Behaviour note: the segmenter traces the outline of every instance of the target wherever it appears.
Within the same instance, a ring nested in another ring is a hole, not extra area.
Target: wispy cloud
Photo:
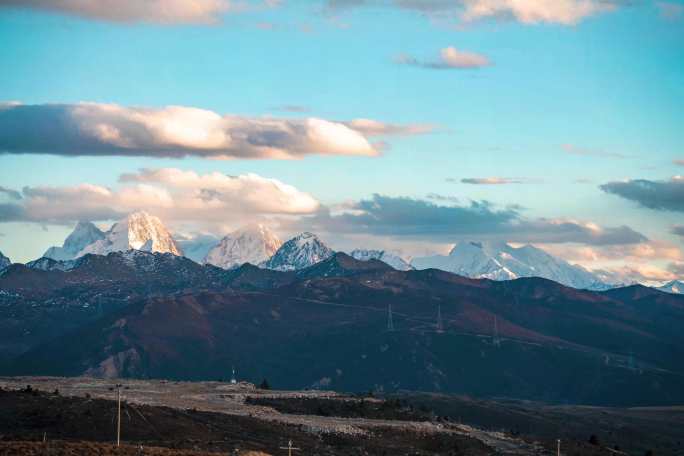
[[[19,200],[22,198],[21,193],[15,190],[0,186],[0,194],[4,194],[5,195],[9,198],[13,200]]]
[[[336,13],[353,8],[368,6],[381,7],[394,7],[434,17],[465,23],[471,23],[489,19],[512,20],[529,25],[544,23],[548,23],[572,26],[589,17],[613,11],[626,2],[619,0],[532,0],[528,1],[510,0],[328,0],[326,6],[328,12]]]
[[[426,199],[437,201],[455,203],[459,203],[460,201],[459,197],[449,195],[445,195],[434,193],[429,193],[426,195]]]
[[[678,159],[673,161],[674,164],[680,166],[684,166],[684,159]]]
[[[572,155],[583,156],[591,156],[609,158],[623,159],[630,158],[634,157],[620,153],[604,151],[602,150],[585,148],[570,144],[564,144],[560,147],[567,153]]]
[[[436,130],[437,126],[429,124],[401,124],[387,123],[369,119],[354,119],[354,120],[343,123],[350,128],[363,134],[368,137],[375,136],[385,136],[389,135],[406,136],[420,135],[430,133]]]
[[[682,238],[683,241],[684,239],[684,225],[676,225],[672,227],[671,232],[676,235]]]
[[[659,12],[661,18],[672,21],[680,20],[684,15],[684,6],[683,4],[670,1],[657,1],[655,4]]]
[[[496,177],[483,177],[479,178],[464,178],[459,181],[464,184],[481,185],[498,185],[519,184],[532,183],[539,182],[539,180],[527,178]]]
[[[379,155],[378,149],[366,137],[377,134],[390,135],[417,134],[427,132],[430,128],[420,125],[400,125],[365,119],[342,122],[310,117],[302,119],[221,115],[211,111],[191,107],[173,106],[162,108],[145,108],[93,103],[25,105],[13,103],[0,104],[0,153],[19,154],[37,153],[73,156],[84,155],[102,156],[107,155],[165,157],[178,157],[191,156],[216,159],[247,158],[292,159],[314,154],[372,156]]]
[[[565,25],[574,25],[586,18],[599,14],[613,11],[618,7],[618,2],[607,0],[539,0],[527,1],[505,0],[463,0],[464,11],[462,17],[466,22],[492,18],[514,19],[524,24],[555,23]]]
[[[287,105],[276,106],[274,109],[279,111],[297,113],[306,113],[311,111],[311,108],[307,106],[302,105],[286,104]]]
[[[491,65],[490,61],[486,56],[472,52],[459,50],[454,47],[448,47],[441,50],[438,58],[431,60],[420,60],[412,56],[406,54],[402,54],[395,58],[396,63],[404,65],[414,66],[428,69],[445,70],[454,70],[475,69],[485,67]]]
[[[677,276],[680,280],[684,280],[684,262],[673,262],[668,265],[668,270]]]

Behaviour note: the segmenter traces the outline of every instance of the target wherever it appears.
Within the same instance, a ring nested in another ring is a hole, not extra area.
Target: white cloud
[[[507,18],[512,18],[524,24],[553,23],[568,25],[573,25],[585,18],[598,14],[614,10],[616,6],[613,2],[602,0],[463,0],[464,11],[461,18],[467,22],[477,21],[482,19],[502,17]]]
[[[204,174],[172,168],[144,169],[137,172],[120,176],[120,187],[116,189],[86,183],[74,186],[54,187],[25,187],[22,192],[22,199],[10,208],[0,208],[0,221],[29,221],[45,223],[69,223],[80,220],[107,220],[116,219],[132,211],[143,209],[161,217],[168,222],[188,223],[207,228],[230,224],[236,226],[261,217],[284,216],[313,213],[319,208],[319,203],[314,197],[278,180],[266,178],[255,174],[230,176],[216,172]]]
[[[630,283],[635,282],[644,283],[648,285],[658,285],[663,282],[677,279],[678,277],[675,273],[652,264],[628,264],[606,271],[611,279],[616,283]]]
[[[486,56],[472,52],[459,50],[452,46],[440,50],[439,59],[422,61],[412,56],[404,54],[397,57],[396,62],[400,64],[422,67],[422,68],[443,70],[450,69],[473,69],[480,68],[491,65],[490,61]]]
[[[543,248],[553,252],[553,253],[571,261],[576,261],[588,267],[596,267],[596,264],[605,264],[609,262],[626,260],[635,262],[659,260],[680,261],[684,261],[684,251],[676,245],[667,242],[655,240],[650,240],[639,243],[620,245],[595,246],[571,245],[544,245]]]
[[[385,123],[370,119],[355,119],[345,123],[349,127],[367,136],[400,135],[407,135],[405,136],[425,134],[434,131],[435,126],[427,124],[408,124],[404,125]]]
[[[396,125],[366,119],[338,122],[312,117],[301,119],[223,115],[210,111],[191,107],[173,106],[157,108],[125,107],[113,104],[83,103],[67,105],[60,104],[27,105],[7,103],[0,105],[0,153],[45,153],[63,155],[107,155],[173,157],[194,156],[217,159],[248,158],[292,159],[314,154],[372,156],[379,154],[377,148],[370,143],[367,136],[378,134],[417,134],[429,131],[426,126]]]

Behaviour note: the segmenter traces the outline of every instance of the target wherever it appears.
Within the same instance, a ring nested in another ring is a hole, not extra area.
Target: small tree
[[[271,388],[269,383],[265,377],[260,384],[259,387],[259,388],[263,390],[270,390]]]
[[[597,436],[592,434],[589,439],[589,443],[593,445],[599,445],[599,441]]]

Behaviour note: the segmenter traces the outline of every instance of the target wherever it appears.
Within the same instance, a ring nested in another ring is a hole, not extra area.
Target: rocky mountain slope
[[[160,219],[143,211],[139,211],[130,214],[120,221],[116,223],[105,233],[103,238],[92,243],[83,248],[76,257],[88,254],[107,255],[107,253],[125,251],[132,249],[154,252],[170,253],[178,256],[183,254],[171,235]]]
[[[305,232],[285,242],[263,265],[266,268],[281,271],[286,271],[299,270],[313,265],[329,258],[335,253],[327,246],[313,233]]]
[[[555,281],[574,288],[602,290],[610,287],[602,282],[594,274],[579,266],[573,265],[540,249],[530,245],[519,247],[513,247],[505,243],[487,243],[470,241],[458,243],[447,256],[438,255],[413,259],[411,265],[417,269],[435,268],[473,278],[486,278],[494,280],[509,280],[524,277],[540,277]]]
[[[274,233],[265,226],[260,224],[243,227],[224,237],[214,248],[209,251],[204,259],[204,263],[211,264],[226,269],[232,269],[246,263],[257,265],[262,263],[270,259],[283,244]]]
[[[57,246],[50,247],[43,255],[44,258],[49,258],[57,261],[74,259],[84,248],[93,243],[104,238],[105,234],[93,224],[89,222],[79,222],[74,229],[65,240],[61,247]]]

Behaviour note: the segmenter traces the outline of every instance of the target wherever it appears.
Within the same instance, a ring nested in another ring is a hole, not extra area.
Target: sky
[[[60,245],[78,220],[90,220],[105,228],[131,211],[142,209],[160,217],[177,236],[222,235],[254,221],[268,223],[283,239],[302,231],[314,231],[334,249],[386,248],[411,256],[447,252],[458,241],[475,240],[531,243],[572,262],[630,280],[660,282],[684,277],[684,77],[684,3],[680,1],[564,0],[99,0],[0,0],[0,251],[18,263],[38,258],[50,245]]]

